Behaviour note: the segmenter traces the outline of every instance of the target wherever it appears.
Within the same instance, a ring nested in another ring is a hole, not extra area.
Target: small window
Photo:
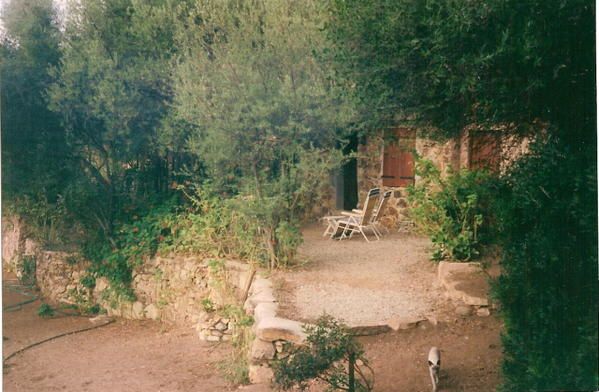
[[[413,151],[415,147],[415,130],[407,128],[399,128],[392,131],[394,136],[385,142],[383,161],[383,186],[396,187],[405,187],[413,184],[415,176],[414,167],[414,158]]]

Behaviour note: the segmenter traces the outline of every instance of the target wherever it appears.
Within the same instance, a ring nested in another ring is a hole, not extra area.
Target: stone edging
[[[293,345],[304,344],[306,337],[301,322],[276,316],[280,305],[275,297],[272,282],[268,279],[257,274],[251,287],[250,294],[244,305],[244,310],[249,314],[253,314],[254,322],[253,330],[255,337],[249,355],[249,379],[252,384],[260,384],[269,383],[273,377],[273,372],[270,366],[271,361],[284,358],[289,355],[289,350]],[[374,335],[389,332],[414,328],[427,319],[422,317],[410,319],[395,317],[382,324],[349,327],[356,336]]]
[[[250,383],[254,384],[269,383],[273,377],[273,372],[270,366],[270,361],[286,357],[292,344],[301,344],[306,340],[306,335],[303,330],[303,324],[293,320],[277,317],[279,304],[274,295],[272,282],[257,273],[250,290],[250,294],[244,305],[244,310],[249,314],[253,314],[254,320],[253,330],[255,337],[251,345],[249,356],[249,375]]]

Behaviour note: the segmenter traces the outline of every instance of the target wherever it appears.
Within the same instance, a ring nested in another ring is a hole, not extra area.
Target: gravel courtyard
[[[304,241],[299,251],[302,266],[294,269],[275,273],[274,278],[283,316],[310,322],[325,312],[344,321],[350,326],[360,326],[381,324],[393,317],[405,320],[420,318],[437,318],[442,315],[447,303],[436,283],[436,264],[429,262],[427,249],[430,245],[429,240],[421,236],[403,233],[391,233],[383,236],[380,241],[366,242],[362,237],[357,235],[350,239],[339,241],[321,236],[325,228],[319,224],[313,224],[303,229]]]

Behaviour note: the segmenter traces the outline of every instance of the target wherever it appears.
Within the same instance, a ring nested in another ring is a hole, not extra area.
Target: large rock
[[[387,322],[388,327],[394,331],[411,329],[417,327],[419,323],[426,320],[426,318],[420,317],[415,317],[409,318],[396,316],[392,316]]]
[[[273,359],[275,355],[275,349],[274,345],[270,342],[266,342],[259,339],[254,339],[251,347],[250,354],[252,360],[256,361]]]
[[[133,303],[131,310],[132,317],[135,319],[144,319],[145,317],[144,311],[144,307],[143,303],[137,301]]]
[[[146,318],[148,318],[154,320],[159,320],[160,318],[160,311],[156,305],[154,304],[150,304],[146,306],[144,310]]]
[[[261,303],[272,303],[276,302],[276,300],[273,294],[271,289],[266,289],[264,290],[256,293],[251,296],[247,299],[247,301],[251,306],[254,310],[256,306]]]
[[[258,323],[256,329],[256,336],[260,339],[267,342],[273,342],[277,340],[283,340],[298,344],[304,342],[306,335],[303,331],[301,322],[299,322],[282,318],[272,317],[270,318],[265,318]]]
[[[376,335],[384,333],[389,332],[390,328],[388,324],[374,324],[372,325],[354,326],[349,328],[351,333],[356,336],[369,336]]]
[[[256,276],[251,286],[251,293],[254,294],[267,290],[273,291],[272,290],[272,282],[268,279],[258,276]]]
[[[440,262],[438,268],[438,277],[439,281],[446,291],[446,294],[450,299],[460,301],[467,305],[476,306],[488,306],[489,302],[487,296],[489,289],[487,278],[482,269],[479,263],[462,263]]]
[[[278,309],[278,303],[273,302],[267,303],[269,302],[263,302],[265,303],[260,303],[255,307],[254,312],[254,319],[257,325],[261,321],[267,318],[271,318],[276,317],[276,313]]]
[[[273,378],[274,374],[272,369],[266,366],[262,365],[249,365],[249,377],[250,383],[255,384],[266,384],[270,383]]]

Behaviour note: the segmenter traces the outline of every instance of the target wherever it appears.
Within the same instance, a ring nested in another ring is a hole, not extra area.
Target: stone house
[[[429,138],[416,128],[399,126],[370,135],[362,141],[350,141],[349,149],[357,152],[357,159],[349,161],[335,177],[333,183],[335,190],[335,208],[349,210],[360,203],[370,188],[379,187],[383,192],[391,189],[392,195],[381,223],[391,228],[407,226],[411,224],[407,214],[406,188],[419,180],[415,172],[415,152],[422,158],[432,161],[444,174],[451,170],[486,168],[491,171],[502,173],[516,159],[528,151],[530,138],[516,135],[508,126],[498,126],[490,130],[482,130],[474,126],[467,127],[456,137],[443,141],[436,141]]]

